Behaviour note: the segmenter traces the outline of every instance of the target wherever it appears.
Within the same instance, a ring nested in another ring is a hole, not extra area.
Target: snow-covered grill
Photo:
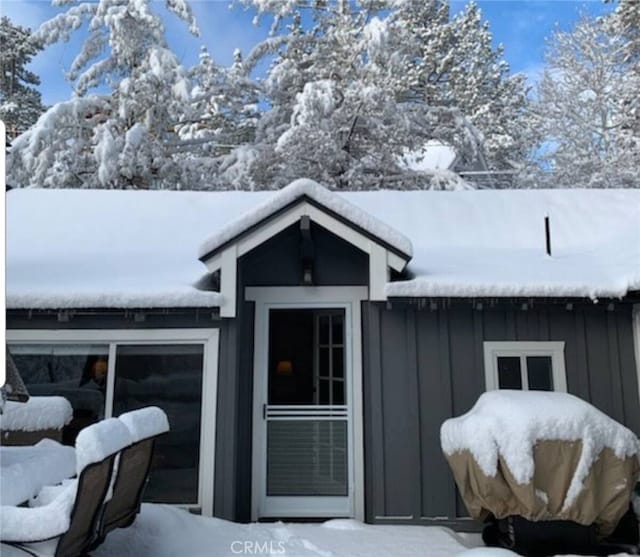
[[[483,394],[472,409],[462,416],[445,421],[441,429],[441,444],[454,476],[461,495],[472,517],[483,521],[490,518],[501,519],[517,516],[533,522],[550,521],[566,521],[585,526],[595,525],[596,535],[600,540],[610,535],[628,509],[640,468],[638,460],[639,442],[635,434],[581,399],[565,393],[499,390]]]

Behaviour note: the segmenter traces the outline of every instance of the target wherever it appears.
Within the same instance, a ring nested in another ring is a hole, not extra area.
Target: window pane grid
[[[497,387],[503,389],[539,390],[554,391],[553,372],[553,354],[546,351],[513,351],[503,351],[495,354],[494,363],[497,376]],[[517,360],[519,370],[514,367]]]
[[[342,313],[332,314],[320,314],[316,316],[315,329],[316,346],[314,359],[315,363],[316,403],[329,405],[344,404],[345,399],[344,376],[344,318]]]

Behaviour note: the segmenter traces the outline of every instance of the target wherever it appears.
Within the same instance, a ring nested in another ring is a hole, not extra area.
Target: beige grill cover
[[[485,475],[468,450],[457,451],[446,456],[465,504],[473,518],[483,520],[491,513],[498,519],[513,515],[519,515],[531,521],[552,520],[570,520],[584,525],[597,524],[600,538],[610,535],[627,509],[640,467],[636,455],[621,459],[609,448],[603,449],[593,464],[584,482],[584,487],[572,505],[563,512],[563,503],[582,450],[582,441],[540,440],[534,447],[535,472],[532,481],[526,484],[518,484],[503,459],[499,458],[496,476],[492,477]]]

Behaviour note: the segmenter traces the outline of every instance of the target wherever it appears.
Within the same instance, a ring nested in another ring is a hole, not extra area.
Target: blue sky
[[[596,15],[607,13],[613,9],[612,4],[605,4],[599,0],[584,1],[562,0],[541,1],[535,0],[477,0],[484,16],[488,20],[496,42],[504,45],[506,58],[514,72],[525,72],[533,82],[539,74],[544,60],[545,40],[557,25],[566,30],[577,20],[581,12]],[[200,38],[191,37],[184,23],[174,17],[166,18],[168,39],[174,51],[186,66],[196,63],[200,45],[205,44],[217,62],[227,64],[231,63],[233,50],[239,47],[245,55],[259,40],[267,36],[269,22],[265,19],[258,28],[252,24],[254,14],[238,6],[231,7],[228,0],[196,0],[191,2],[201,31]],[[51,46],[35,58],[31,67],[42,79],[41,89],[46,105],[67,99],[71,96],[71,88],[63,77],[80,46],[82,37],[77,33],[70,43]],[[19,24],[34,28],[60,11],[51,7],[49,0],[0,0],[0,12]],[[462,9],[466,2],[459,0],[451,0],[452,12]],[[158,1],[158,8],[162,9],[164,2]]]

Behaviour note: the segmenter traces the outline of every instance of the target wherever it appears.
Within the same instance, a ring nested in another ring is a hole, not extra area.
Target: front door
[[[351,336],[348,332],[351,321],[350,306],[301,308],[264,305],[256,315],[267,333],[262,346],[256,346],[263,356],[256,359],[256,392],[261,411],[254,415],[254,460],[254,469],[258,476],[254,481],[258,517],[353,517],[353,479],[351,390],[352,364]]]

